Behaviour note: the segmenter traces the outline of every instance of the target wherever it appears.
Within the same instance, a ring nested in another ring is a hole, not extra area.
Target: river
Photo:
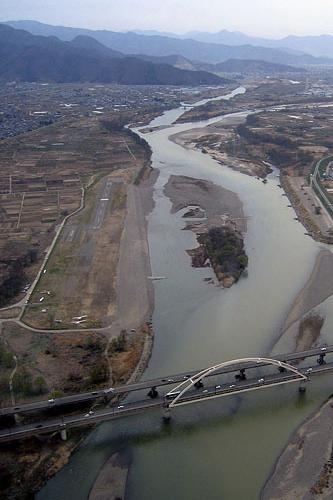
[[[272,353],[290,305],[310,274],[321,245],[306,236],[303,226],[294,219],[295,215],[279,187],[277,172],[271,173],[266,184],[220,165],[208,156],[196,151],[186,150],[167,139],[172,134],[222,120],[229,120],[227,116],[196,124],[182,124],[144,135],[153,150],[153,166],[161,170],[154,191],[155,207],[149,218],[149,241],[153,274],[168,278],[155,283],[155,309],[153,317],[155,340],[152,358],[144,375],[145,379],[208,366],[228,359]],[[175,409],[170,426],[163,426],[159,412],[128,418],[122,421],[102,424],[92,432],[60,473],[50,480],[36,498],[44,500],[85,500],[102,464],[118,449],[126,450],[132,459],[126,499],[131,500],[203,500],[258,500],[261,489],[279,453],[298,424],[332,392],[329,377],[323,376],[312,381],[305,397],[301,398],[293,384],[276,388]],[[193,233],[181,230],[185,224],[180,214],[170,214],[171,202],[163,195],[163,188],[171,173],[206,179],[237,193],[244,204],[244,212],[249,218],[245,242],[249,261],[248,275],[228,291],[203,281],[212,272],[208,269],[193,269],[185,250],[196,246]],[[321,342],[333,343],[333,321],[332,308],[326,305],[327,319]],[[184,111],[170,110],[152,122],[150,126],[169,125]],[[292,349],[292,338],[279,341],[278,352]]]

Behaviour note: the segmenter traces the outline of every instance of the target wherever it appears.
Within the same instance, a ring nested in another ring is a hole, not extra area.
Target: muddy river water
[[[160,170],[154,193],[156,205],[149,218],[149,241],[153,274],[168,278],[155,283],[155,309],[153,317],[155,340],[151,361],[144,375],[145,379],[205,367],[234,358],[293,350],[293,339],[285,338],[277,343],[284,320],[295,297],[309,277],[317,255],[322,246],[306,236],[302,225],[294,220],[295,214],[278,185],[278,175],[275,171],[268,177],[268,185],[223,166],[200,152],[187,150],[167,139],[172,134],[229,118],[225,117],[194,124],[182,124],[144,135],[153,150],[153,166]],[[299,423],[333,392],[329,375],[312,380],[305,396],[301,398],[294,384],[174,409],[170,426],[164,426],[159,412],[127,418],[122,421],[102,424],[93,431],[72,457],[68,465],[48,483],[38,495],[38,499],[77,500],[86,499],[94,480],[105,461],[119,448],[132,458],[126,498],[132,500],[256,500],[280,452]],[[248,276],[227,291],[203,280],[211,275],[210,269],[194,270],[185,249],[196,247],[193,233],[182,231],[184,221],[179,214],[170,214],[171,203],[164,195],[163,188],[171,174],[207,179],[238,194],[244,205],[244,212],[249,218],[245,242],[249,261]],[[333,343],[333,311],[329,298],[323,306],[327,317],[320,343]],[[152,126],[171,124],[184,111],[172,110],[152,122]]]

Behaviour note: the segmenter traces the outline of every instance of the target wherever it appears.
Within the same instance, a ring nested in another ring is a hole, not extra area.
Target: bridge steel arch
[[[294,380],[308,381],[308,377],[293,366],[285,362],[269,358],[263,358],[259,357],[255,358],[249,358],[237,359],[221,363],[217,365],[207,368],[181,383],[167,394],[167,397],[177,393],[175,398],[168,404],[169,409],[183,403],[178,402],[182,397],[185,394],[198,382],[217,371],[230,366],[251,363],[258,363],[258,366],[265,364],[278,367],[279,368],[283,368],[287,371],[294,373],[298,378]]]

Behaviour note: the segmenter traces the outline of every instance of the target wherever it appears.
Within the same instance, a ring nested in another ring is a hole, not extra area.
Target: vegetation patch
[[[200,235],[198,238],[200,245],[197,249],[187,251],[192,258],[192,263],[193,267],[204,267],[210,264],[214,270],[217,278],[222,283],[224,287],[228,288],[237,282],[246,269],[248,264],[248,258],[245,252],[243,238],[241,233],[232,227],[225,226],[223,227],[215,227],[210,229],[205,233]]]

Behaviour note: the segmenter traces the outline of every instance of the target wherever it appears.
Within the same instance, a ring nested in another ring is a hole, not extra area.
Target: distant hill
[[[132,32],[124,33],[102,30],[96,31],[78,28],[55,26],[48,25],[32,21],[16,21],[8,23],[13,27],[24,29],[36,35],[56,36],[64,41],[73,40],[76,36],[81,35],[92,37],[104,45],[117,51],[127,54],[143,54],[149,56],[170,56],[176,54],[191,60],[198,60],[211,63],[217,63],[232,59],[240,59],[261,60],[278,64],[303,65],[333,64],[333,59],[321,57],[317,58],[307,54],[298,53],[290,49],[267,47],[268,41],[265,46],[249,43],[238,45],[230,45],[219,43],[207,43],[192,39],[157,35],[145,35]]]
[[[236,31],[222,30],[218,32],[207,32],[193,31],[189,32],[184,35],[185,38],[189,38],[206,43],[213,43],[224,44],[233,46],[242,45],[249,45],[247,44],[262,46],[266,46],[265,43],[267,41],[265,38],[255,37]]]
[[[296,50],[301,50],[309,53],[315,56],[320,57],[328,57],[333,58],[333,36],[329,35],[321,35],[319,36],[289,36],[283,39],[278,42],[279,44],[287,46]]]
[[[329,35],[309,36],[298,36],[292,35],[279,39],[269,39],[254,37],[238,32],[232,32],[225,30],[223,30],[217,33],[191,33],[191,37],[201,42],[220,43],[230,45],[236,45],[249,44],[272,48],[285,50],[291,53],[297,54],[306,53],[318,57],[322,57],[333,58],[333,36]]]
[[[133,55],[143,60],[161,64],[169,64],[180,69],[195,71],[197,70],[201,70],[201,68],[198,68],[197,65],[188,59],[182,56],[175,55],[165,56],[150,56],[138,54]],[[207,68],[211,68],[204,71],[211,71],[211,69],[214,71],[214,65],[207,64]]]
[[[83,35],[79,35],[69,42],[70,46],[75,48],[84,49],[94,53],[100,56],[111,58],[121,58],[126,57],[121,52],[113,50],[103,45],[93,38]]]
[[[242,75],[252,74],[261,75],[272,75],[294,73],[306,72],[305,69],[287,65],[271,63],[265,61],[255,60],[230,59],[224,62],[215,64],[192,61],[181,56],[163,56],[159,57],[138,55],[137,57],[156,63],[170,64],[181,69],[185,69],[193,71],[201,70],[216,74],[227,73]]]
[[[292,66],[279,64],[269,63],[264,61],[231,59],[229,60],[215,65],[215,72],[228,73],[251,74],[257,74],[270,75],[288,73],[299,73],[300,69]],[[211,68],[210,71],[214,71]]]
[[[306,53],[318,57],[324,57],[333,58],[333,36],[324,34],[317,36],[298,36],[292,35],[279,39],[269,39],[247,35],[237,31],[222,30],[216,33],[200,32],[189,32],[181,38],[190,38],[207,43],[216,43],[234,46],[241,45],[251,45],[281,49],[295,54]]]
[[[184,36],[206,43],[211,43],[224,44],[232,46],[247,45],[257,46],[273,48],[277,48],[289,53],[298,55],[306,53],[306,51],[295,50],[284,43],[279,43],[279,40],[267,39],[264,38],[251,36],[238,31],[220,30],[222,31],[214,33],[206,32],[201,32],[197,31],[188,33]]]
[[[0,81],[36,81],[65,83],[76,82],[94,82],[128,84],[189,85],[217,85],[227,82],[216,75],[203,71],[188,71],[179,69],[167,64],[156,64],[133,57],[126,57],[119,53],[104,47],[95,40],[88,37],[79,36],[70,42],[63,42],[54,37],[35,36],[25,31],[13,29],[9,26],[0,24]]]

